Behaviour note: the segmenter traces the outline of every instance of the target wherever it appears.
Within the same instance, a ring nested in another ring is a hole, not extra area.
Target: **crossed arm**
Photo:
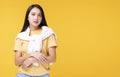
[[[23,56],[22,55],[21,51],[16,51],[15,54],[15,65],[20,66],[21,66],[25,69],[31,65],[33,63],[37,62],[43,65],[44,66],[45,65],[49,65],[47,64],[52,63],[56,61],[56,46],[54,46],[49,48],[48,47],[48,51],[49,55],[47,56],[44,55],[38,52],[35,52],[27,54]]]

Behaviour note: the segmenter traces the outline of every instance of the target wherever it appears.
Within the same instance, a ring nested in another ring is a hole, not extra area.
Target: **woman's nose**
[[[34,18],[37,19],[38,19],[38,16],[36,14]]]

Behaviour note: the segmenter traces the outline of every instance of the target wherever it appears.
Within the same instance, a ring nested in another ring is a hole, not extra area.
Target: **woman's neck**
[[[30,26],[30,30],[33,31],[39,29],[39,27],[38,26],[34,27],[36,26]]]

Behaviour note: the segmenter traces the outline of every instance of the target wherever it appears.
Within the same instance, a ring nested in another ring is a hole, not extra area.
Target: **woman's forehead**
[[[32,8],[30,12],[33,13],[41,13],[41,10],[39,8],[35,7],[33,9]]]

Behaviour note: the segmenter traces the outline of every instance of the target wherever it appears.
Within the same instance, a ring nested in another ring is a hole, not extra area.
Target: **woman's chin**
[[[34,24],[31,26],[36,27],[40,26],[38,25],[40,24]]]

